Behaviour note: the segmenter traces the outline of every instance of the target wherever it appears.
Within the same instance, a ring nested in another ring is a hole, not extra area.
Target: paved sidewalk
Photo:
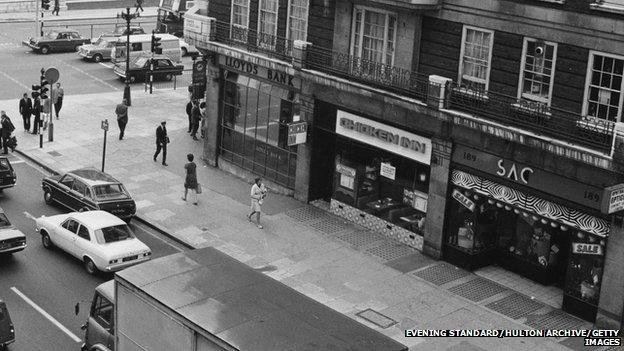
[[[52,23],[70,20],[82,20],[105,19],[114,19],[118,13],[125,11],[125,8],[113,8],[111,9],[99,9],[77,10],[72,10],[60,11],[58,16],[52,15],[50,11],[45,11],[44,16],[44,22],[48,24],[48,26]],[[35,22],[35,16],[34,12],[20,12],[18,13],[0,13],[0,23],[7,22]],[[153,18],[157,16],[157,7],[145,7],[139,18]]]
[[[249,211],[248,183],[198,161],[198,178],[203,187],[198,206],[182,201],[185,155],[190,152],[201,156],[202,143],[193,141],[186,132],[188,122],[185,113],[186,91],[173,91],[157,91],[152,96],[138,91],[133,92],[125,141],[118,141],[118,131],[114,118],[114,107],[122,98],[121,92],[65,96],[61,119],[55,121],[55,142],[49,143],[46,135],[43,149],[39,148],[38,137],[22,132],[17,100],[0,101],[0,109],[6,110],[17,127],[18,149],[29,157],[55,170],[64,171],[86,166],[100,167],[103,138],[100,121],[108,117],[111,126],[107,146],[106,171],[122,181],[137,201],[139,216],[194,247],[213,246],[295,289],[416,350],[566,350],[563,344],[570,341],[545,338],[404,338],[404,329],[528,329],[529,318],[539,319],[539,315],[530,313],[512,318],[503,310],[497,312],[485,307],[519,295],[511,291],[497,290],[487,298],[461,293],[463,286],[483,282],[473,275],[441,262],[434,261],[405,246],[397,245],[376,234],[357,227],[316,208],[287,197],[271,194],[263,207],[263,230],[259,230],[244,217]],[[166,120],[171,143],[168,152],[168,167],[152,161],[155,144],[155,129],[161,120]],[[585,322],[580,327],[587,328],[592,326]],[[368,309],[363,315],[365,319],[356,314]],[[536,305],[535,312],[544,306]]]

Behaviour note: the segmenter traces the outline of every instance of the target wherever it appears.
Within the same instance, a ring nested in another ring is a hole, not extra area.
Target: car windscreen
[[[0,213],[0,228],[12,226],[10,222],[4,213]]]
[[[97,185],[93,187],[94,194],[97,200],[107,200],[114,199],[125,198],[129,197],[129,195],[121,184],[107,184],[103,185]]]
[[[55,31],[51,31],[47,33],[46,37],[49,39],[57,39],[59,33]]]
[[[8,160],[3,158],[1,159],[0,160],[0,171],[10,171],[11,169],[11,167]]]
[[[145,66],[145,65],[149,59],[145,57],[139,57],[141,58],[137,58],[134,62],[134,65],[138,66],[136,67],[141,67],[141,68]]]
[[[134,235],[130,228],[125,224],[121,224],[119,225],[112,226],[99,229],[94,232],[98,243],[103,244],[121,241],[134,238]]]

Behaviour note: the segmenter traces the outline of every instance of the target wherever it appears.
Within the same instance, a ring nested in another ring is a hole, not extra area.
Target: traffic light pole
[[[36,6],[35,15],[35,35],[36,37],[36,33],[40,33],[40,27],[39,8],[39,2],[36,0],[35,1]]]
[[[45,79],[44,77],[45,69],[41,67],[40,83],[39,88],[40,86],[40,93],[39,97],[40,101],[40,108],[43,110],[43,104],[47,104],[47,101],[43,99],[44,95],[44,84],[43,84]],[[39,143],[39,147],[43,149],[43,130],[42,132],[43,124],[42,113],[43,111],[38,111],[40,117],[38,123]]]
[[[126,13],[123,12],[117,15],[118,19],[120,17],[126,21],[127,28],[126,55],[125,85],[123,98],[126,99],[127,106],[131,106],[130,80],[129,73],[130,49],[130,24],[132,19],[138,17],[138,13],[132,14],[130,12],[130,7],[126,7]]]

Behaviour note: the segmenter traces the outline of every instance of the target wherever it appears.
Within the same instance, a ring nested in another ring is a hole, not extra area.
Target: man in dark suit
[[[32,100],[28,97],[27,93],[24,93],[22,98],[19,103],[19,111],[23,119],[23,126],[25,131],[29,131],[30,127],[30,119],[32,112]]]
[[[162,164],[164,166],[168,166],[166,162],[167,144],[169,141],[167,134],[166,125],[166,121],[162,121],[160,126],[157,127],[156,132],[156,151],[153,157],[154,162],[157,162],[157,157],[161,150],[163,151]]]
[[[8,141],[13,130],[15,129],[9,117],[7,116],[5,111],[0,111],[0,124],[1,128],[0,135],[2,139],[2,143],[4,152],[4,154],[8,154]]]
[[[34,115],[33,126],[33,130],[32,134],[38,134],[39,125],[41,120],[40,118],[42,110],[41,100],[40,96],[36,95],[33,105],[32,114]]]

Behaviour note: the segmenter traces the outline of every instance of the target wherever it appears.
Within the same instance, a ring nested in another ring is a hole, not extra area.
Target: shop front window
[[[424,227],[427,203],[427,195],[429,180],[429,167],[406,158],[344,138],[338,138],[333,198],[401,227],[421,235]]]
[[[288,124],[292,121],[292,108],[284,108],[292,105],[295,98],[295,93],[279,87],[248,77],[227,71],[227,77],[224,83],[222,102],[223,108],[221,146],[221,156],[246,169],[263,176],[267,179],[288,187],[294,187],[297,146],[289,147],[287,143]]]
[[[568,265],[566,277],[565,294],[574,297],[593,305],[598,305],[598,302],[604,263],[604,252],[606,245],[606,240],[585,232],[579,231],[572,234],[572,250]]]

